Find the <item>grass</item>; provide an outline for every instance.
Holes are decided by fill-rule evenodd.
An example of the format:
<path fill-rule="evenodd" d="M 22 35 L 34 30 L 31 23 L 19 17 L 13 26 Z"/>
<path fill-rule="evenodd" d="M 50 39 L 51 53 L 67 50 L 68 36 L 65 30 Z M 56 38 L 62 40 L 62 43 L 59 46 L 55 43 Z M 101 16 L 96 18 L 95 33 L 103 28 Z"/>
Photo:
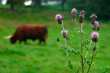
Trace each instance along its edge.
<path fill-rule="evenodd" d="M 67 57 L 64 56 L 63 43 L 63 39 L 60 35 L 60 25 L 57 24 L 54 18 L 55 14 L 57 13 L 61 13 L 65 15 L 65 19 L 64 21 L 65 27 L 69 30 L 69 34 L 70 40 L 68 40 L 70 50 L 71 49 L 73 49 L 78 50 L 80 46 L 80 39 L 78 29 L 79 31 L 79 25 L 78 23 L 76 24 L 72 22 L 71 23 L 71 18 L 69 14 L 69 12 L 53 11 L 47 10 L 43 10 L 35 12 L 32 13 L 30 9 L 29 11 L 21 13 L 16 13 L 10 12 L 0 11 L 0 73 L 74 73 L 78 67 L 80 62 L 79 57 L 74 54 L 73 54 L 68 58 L 71 58 L 73 66 L 73 70 L 71 71 L 67 66 Z M 47 43 L 46 45 L 40 45 L 39 46 L 38 41 L 33 42 L 30 40 L 28 40 L 28 44 L 21 43 L 11 44 L 8 39 L 3 38 L 11 34 L 13 34 L 17 25 L 22 25 L 24 24 L 43 24 L 48 26 L 49 32 Z M 93 73 L 109 73 L 110 71 L 110 57 L 109 53 L 110 49 L 110 40 L 109 42 L 110 34 L 110 22 L 104 22 L 100 31 L 100 37 L 97 50 L 97 54 L 93 63 L 93 65 L 90 72 Z M 85 21 L 85 25 L 84 30 L 85 39 L 90 39 L 90 34 L 92 30 L 91 29 L 89 21 Z M 60 42 L 57 42 L 56 40 L 58 36 L 60 38 Z"/>

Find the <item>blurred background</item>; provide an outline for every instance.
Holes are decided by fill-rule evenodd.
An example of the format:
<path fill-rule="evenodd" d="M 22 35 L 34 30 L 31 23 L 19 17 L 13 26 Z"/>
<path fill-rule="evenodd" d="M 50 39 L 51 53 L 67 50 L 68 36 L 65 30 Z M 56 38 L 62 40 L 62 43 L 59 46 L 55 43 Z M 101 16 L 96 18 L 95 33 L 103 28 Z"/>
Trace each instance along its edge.
<path fill-rule="evenodd" d="M 86 15 L 87 14 L 88 15 L 92 13 L 96 13 L 100 18 L 106 19 L 110 19 L 110 13 L 109 15 L 110 11 L 110 3 L 109 5 L 110 1 L 108 0 L 0 0 L 0 9 L 9 9 L 13 11 L 18 11 L 22 10 L 21 11 L 25 10 L 26 7 L 30 8 L 34 8 L 34 10 L 38 10 L 40 7 L 40 9 L 45 8 L 49 9 L 50 8 L 55 10 L 55 9 L 59 10 L 57 9 L 65 11 L 70 11 L 73 7 L 79 9 L 77 10 L 83 9 L 87 11 Z"/>

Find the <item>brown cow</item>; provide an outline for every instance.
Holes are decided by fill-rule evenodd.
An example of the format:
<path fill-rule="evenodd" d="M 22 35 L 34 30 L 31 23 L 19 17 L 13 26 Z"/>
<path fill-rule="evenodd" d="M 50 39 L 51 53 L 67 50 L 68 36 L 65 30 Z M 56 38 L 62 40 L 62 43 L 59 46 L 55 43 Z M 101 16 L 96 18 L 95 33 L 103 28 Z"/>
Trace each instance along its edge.
<path fill-rule="evenodd" d="M 42 25 L 34 25 L 36 26 L 28 25 L 20 25 L 22 26 L 18 26 L 16 29 L 16 32 L 14 33 L 10 39 L 10 42 L 14 44 L 15 43 L 18 41 L 21 42 L 25 42 L 29 39 L 33 41 L 38 40 L 39 40 L 39 43 L 44 42 L 45 43 L 47 38 L 48 32 L 48 30 L 46 26 Z"/>

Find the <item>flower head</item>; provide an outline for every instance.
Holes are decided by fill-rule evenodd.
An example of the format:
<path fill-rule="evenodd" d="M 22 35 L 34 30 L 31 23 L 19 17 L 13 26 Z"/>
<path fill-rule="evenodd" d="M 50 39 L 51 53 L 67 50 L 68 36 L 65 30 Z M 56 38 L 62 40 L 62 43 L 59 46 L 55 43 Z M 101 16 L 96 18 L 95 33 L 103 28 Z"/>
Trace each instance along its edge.
<path fill-rule="evenodd" d="M 100 30 L 100 23 L 98 21 L 94 21 L 93 26 L 93 30 Z"/>
<path fill-rule="evenodd" d="M 83 10 L 80 11 L 80 16 L 83 17 L 85 17 L 85 11 Z"/>
<path fill-rule="evenodd" d="M 78 15 L 77 14 L 77 9 L 75 8 L 74 7 L 71 11 L 71 15 L 74 16 Z"/>
<path fill-rule="evenodd" d="M 91 23 L 94 24 L 94 20 L 95 22 L 97 18 L 96 14 L 93 13 L 90 17 L 91 19 Z"/>
<path fill-rule="evenodd" d="M 56 14 L 55 19 L 59 22 L 57 23 L 62 24 L 63 16 L 60 14 Z"/>
<path fill-rule="evenodd" d="M 79 18 L 79 22 L 82 23 L 83 23 L 83 21 L 85 16 L 85 12 L 86 11 L 82 10 L 80 12 Z"/>
<path fill-rule="evenodd" d="M 63 35 L 63 37 L 67 39 L 68 37 L 68 30 L 63 29 L 61 32 L 61 35 Z"/>
<path fill-rule="evenodd" d="M 91 14 L 90 18 L 95 18 L 96 20 L 97 17 L 95 13 L 94 13 L 92 14 Z"/>
<path fill-rule="evenodd" d="M 94 31 L 94 32 L 91 33 L 91 37 L 92 41 L 96 43 L 97 42 L 99 37 L 99 33 Z"/>

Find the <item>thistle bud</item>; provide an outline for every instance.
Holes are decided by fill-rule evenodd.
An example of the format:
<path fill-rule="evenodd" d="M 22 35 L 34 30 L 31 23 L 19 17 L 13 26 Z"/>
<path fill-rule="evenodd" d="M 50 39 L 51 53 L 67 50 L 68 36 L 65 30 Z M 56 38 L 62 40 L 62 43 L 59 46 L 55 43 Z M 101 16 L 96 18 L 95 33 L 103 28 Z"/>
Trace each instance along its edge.
<path fill-rule="evenodd" d="M 83 23 L 83 21 L 85 16 L 85 12 L 86 11 L 82 10 L 80 12 L 79 18 L 79 22 L 82 23 Z"/>
<path fill-rule="evenodd" d="M 55 19 L 57 20 L 58 24 L 62 24 L 63 16 L 60 14 L 56 14 Z"/>
<path fill-rule="evenodd" d="M 93 32 L 92 31 L 91 36 L 92 41 L 96 43 L 97 41 L 98 43 L 99 33 L 97 32 Z"/>
<path fill-rule="evenodd" d="M 62 34 L 64 38 L 68 39 L 68 30 L 63 29 L 61 32 L 61 36 Z"/>

